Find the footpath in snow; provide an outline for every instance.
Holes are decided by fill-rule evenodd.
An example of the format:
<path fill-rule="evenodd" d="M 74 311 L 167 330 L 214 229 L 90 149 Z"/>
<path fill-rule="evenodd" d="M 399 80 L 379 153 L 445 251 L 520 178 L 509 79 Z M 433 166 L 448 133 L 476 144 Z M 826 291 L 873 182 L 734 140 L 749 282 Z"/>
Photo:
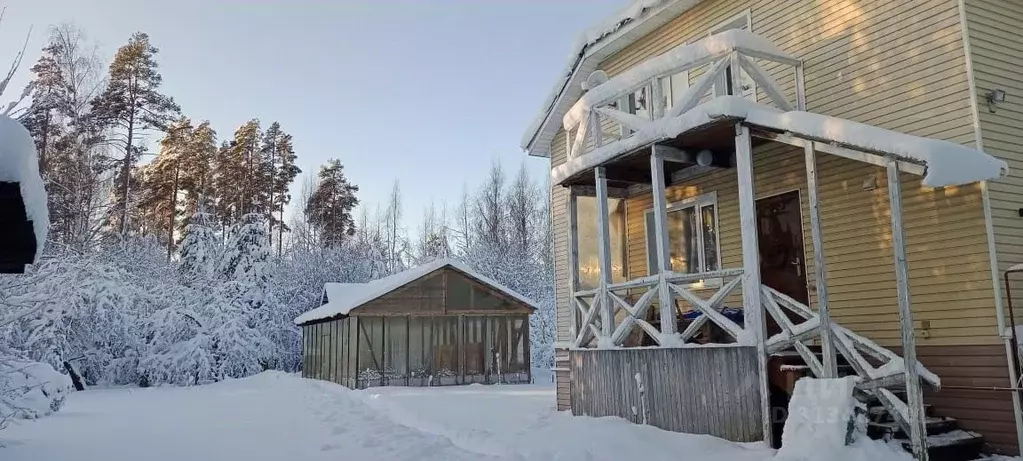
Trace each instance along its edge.
<path fill-rule="evenodd" d="M 762 461 L 776 458 L 774 451 L 757 444 L 734 444 L 714 437 L 672 433 L 611 418 L 581 418 L 554 411 L 554 389 L 549 385 L 470 386 L 442 388 L 381 388 L 354 392 L 340 386 L 271 371 L 255 377 L 192 388 L 130 388 L 93 390 L 72 394 L 61 412 L 39 420 L 16 422 L 0 433 L 0 459 L 7 461 L 73 460 L 80 461 L 284 460 L 304 461 L 337 460 L 550 460 L 569 461 L 628 460 L 640 455 L 646 460 L 713 460 Z M 905 461 L 909 457 L 880 443 L 866 442 L 822 458 L 852 461 Z"/>

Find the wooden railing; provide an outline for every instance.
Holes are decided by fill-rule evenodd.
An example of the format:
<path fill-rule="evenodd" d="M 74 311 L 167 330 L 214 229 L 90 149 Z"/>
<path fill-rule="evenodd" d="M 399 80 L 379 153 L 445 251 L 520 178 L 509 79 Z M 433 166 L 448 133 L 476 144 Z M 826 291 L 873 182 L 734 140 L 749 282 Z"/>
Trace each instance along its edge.
<path fill-rule="evenodd" d="M 768 314 L 778 324 L 782 331 L 766 340 L 767 353 L 773 353 L 792 348 L 797 351 L 809 368 L 814 377 L 821 378 L 827 377 L 826 369 L 813 351 L 806 345 L 819 337 L 822 328 L 830 328 L 836 350 L 852 368 L 860 379 L 857 389 L 866 394 L 876 397 L 895 418 L 897 422 L 906 433 L 910 433 L 908 404 L 892 391 L 906 385 L 904 359 L 893 352 L 833 322 L 828 325 L 822 325 L 819 316 L 808 307 L 769 287 L 762 286 L 762 301 Z M 921 380 L 934 388 L 940 388 L 940 379 L 917 361 L 917 370 Z M 793 321 L 792 316 L 799 320 Z"/>
<path fill-rule="evenodd" d="M 658 121 L 683 115 L 697 106 L 704 98 L 729 94 L 729 88 L 739 88 L 742 74 L 754 81 L 756 91 L 765 94 L 774 106 L 787 112 L 805 106 L 801 79 L 802 67 L 799 61 L 789 56 L 768 53 L 755 49 L 756 38 L 747 32 L 732 30 L 670 51 L 590 89 L 563 117 L 568 159 L 598 150 L 605 151 L 627 150 L 629 144 L 624 142 L 638 132 L 654 129 Z M 757 60 L 783 64 L 794 69 L 796 103 L 790 102 L 782 88 L 760 65 Z M 679 94 L 673 94 L 669 103 L 663 91 L 673 76 L 701 68 L 705 70 L 695 83 Z M 627 104 L 632 94 L 639 94 L 645 101 L 645 116 L 637 115 Z M 742 94 L 740 89 L 733 94 Z"/>
<path fill-rule="evenodd" d="M 574 347 L 585 347 L 595 339 L 598 347 L 621 347 L 637 325 L 660 346 L 676 346 L 691 341 L 707 322 L 713 323 L 740 343 L 744 337 L 744 329 L 721 313 L 725 298 L 742 286 L 742 269 L 727 269 L 723 270 L 694 274 L 670 272 L 573 293 L 572 301 L 580 320 L 575 332 Z M 666 334 L 647 321 L 647 313 L 661 294 L 661 290 L 668 290 L 673 305 L 675 299 L 681 299 L 701 314 L 679 335 Z M 697 293 L 709 291 L 706 281 L 721 281 L 721 285 L 710 298 L 704 299 Z M 604 335 L 604 322 L 611 322 L 610 335 Z M 634 294 L 642 293 L 635 302 L 629 302 L 630 292 Z M 626 314 L 620 324 L 614 325 L 615 320 L 622 313 Z"/>

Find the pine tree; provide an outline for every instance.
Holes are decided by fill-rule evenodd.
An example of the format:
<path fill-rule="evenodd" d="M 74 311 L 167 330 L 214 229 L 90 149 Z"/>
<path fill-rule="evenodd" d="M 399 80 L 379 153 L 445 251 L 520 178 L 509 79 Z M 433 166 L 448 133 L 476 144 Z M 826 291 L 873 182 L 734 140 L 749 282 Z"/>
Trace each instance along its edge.
<path fill-rule="evenodd" d="M 332 159 L 325 165 L 321 166 L 318 176 L 318 181 L 314 191 L 305 205 L 305 214 L 309 223 L 318 230 L 322 244 L 327 247 L 337 246 L 356 233 L 352 213 L 358 202 L 355 194 L 359 191 L 358 186 L 352 185 L 344 175 L 342 163 L 336 159 Z"/>
<path fill-rule="evenodd" d="M 261 174 L 265 166 L 261 160 L 260 149 L 260 127 L 258 119 L 252 119 L 241 126 L 235 131 L 233 140 L 228 144 L 223 146 L 217 157 L 215 173 L 218 213 L 228 227 L 235 224 L 247 213 L 266 213 L 266 200 L 267 192 L 259 189 Z"/>
<path fill-rule="evenodd" d="M 272 244 L 274 227 L 278 228 L 278 255 L 283 251 L 283 233 L 286 227 L 283 221 L 284 208 L 291 200 L 289 189 L 290 185 L 301 171 L 296 164 L 297 157 L 293 147 L 292 136 L 282 131 L 279 122 L 274 122 L 264 133 L 261 151 L 262 159 L 267 165 L 263 172 L 263 180 L 267 193 L 268 219 L 270 223 L 270 236 Z M 278 217 L 274 218 L 274 213 L 278 213 Z"/>
<path fill-rule="evenodd" d="M 141 219 L 140 225 L 148 230 L 150 234 L 163 237 L 168 250 L 168 259 L 172 253 L 175 241 L 174 233 L 177 228 L 178 196 L 180 189 L 180 172 L 187 159 L 192 143 L 193 126 L 189 118 L 183 117 L 169 125 L 165 136 L 160 142 L 160 152 L 152 162 L 141 169 L 143 178 L 140 186 L 138 206 Z"/>
<path fill-rule="evenodd" d="M 268 280 L 267 267 L 270 257 L 265 216 L 259 213 L 250 213 L 243 216 L 239 223 L 232 228 L 221 263 L 220 272 L 226 279 L 243 283 L 264 286 Z"/>
<path fill-rule="evenodd" d="M 116 177 L 117 181 L 113 211 L 111 219 L 117 232 L 123 235 L 128 232 L 130 210 L 133 191 L 133 170 L 136 163 L 145 150 L 145 146 L 137 141 L 140 135 L 147 130 L 163 130 L 180 109 L 173 99 L 159 92 L 162 80 L 155 57 L 159 50 L 151 45 L 147 33 L 136 32 L 125 46 L 119 48 L 109 69 L 107 89 L 92 102 L 94 115 L 102 126 L 116 128 L 123 137 L 115 139 L 123 151 L 123 158 Z"/>
<path fill-rule="evenodd" d="M 189 145 L 183 155 L 180 167 L 180 189 L 184 196 L 184 209 L 187 217 L 197 212 L 201 206 L 206 206 L 214 197 L 213 182 L 214 159 L 217 154 L 216 132 L 212 128 L 209 121 L 204 121 L 192 130 Z"/>
<path fill-rule="evenodd" d="M 215 232 L 213 218 L 201 208 L 189 219 L 181 246 L 180 270 L 188 280 L 200 283 L 212 280 L 217 272 L 217 264 L 219 260 L 222 247 L 219 239 Z"/>

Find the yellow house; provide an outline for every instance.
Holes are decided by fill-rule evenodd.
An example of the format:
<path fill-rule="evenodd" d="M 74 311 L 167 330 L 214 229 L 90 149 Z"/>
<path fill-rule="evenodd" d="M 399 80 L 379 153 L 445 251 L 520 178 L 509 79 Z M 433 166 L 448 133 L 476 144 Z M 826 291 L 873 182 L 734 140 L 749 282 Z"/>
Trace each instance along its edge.
<path fill-rule="evenodd" d="M 800 373 L 822 377 L 857 374 L 863 399 L 879 403 L 919 460 L 927 457 L 928 434 L 957 430 L 963 445 L 995 452 L 1018 453 L 1023 431 L 1011 321 L 1001 281 L 1004 269 L 1023 262 L 1023 179 L 1023 3 L 1006 0 L 921 0 L 888 2 L 864 0 L 640 0 L 585 34 L 521 144 L 529 155 L 551 158 L 559 344 L 556 367 L 558 406 L 580 414 L 620 416 L 674 430 L 711 433 L 739 440 L 757 440 L 778 432 L 771 401 Z M 717 423 L 679 414 L 689 391 L 698 393 Z M 752 385 L 720 392 L 708 380 L 730 378 L 717 384 L 737 383 L 752 374 Z M 638 395 L 631 380 L 647 380 Z"/>

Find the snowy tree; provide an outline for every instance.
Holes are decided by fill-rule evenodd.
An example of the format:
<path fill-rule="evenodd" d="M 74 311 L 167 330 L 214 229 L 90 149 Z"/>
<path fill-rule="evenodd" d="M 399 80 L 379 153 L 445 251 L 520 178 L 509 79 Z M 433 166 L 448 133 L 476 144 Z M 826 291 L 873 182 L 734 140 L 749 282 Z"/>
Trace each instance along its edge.
<path fill-rule="evenodd" d="M 258 213 L 251 213 L 243 216 L 240 222 L 231 229 L 220 267 L 220 273 L 226 279 L 254 285 L 265 285 L 268 277 L 267 270 L 270 257 L 269 242 L 267 235 L 265 216 Z"/>
<path fill-rule="evenodd" d="M 222 250 L 221 242 L 214 229 L 214 223 L 210 215 L 200 208 L 190 219 L 181 245 L 180 270 L 188 281 L 200 282 L 212 280 L 216 276 Z"/>
<path fill-rule="evenodd" d="M 147 33 L 135 32 L 126 45 L 119 48 L 109 69 L 107 89 L 92 101 L 94 118 L 103 126 L 116 129 L 117 133 L 111 141 L 120 145 L 122 152 L 121 166 L 117 174 L 117 186 L 115 190 L 115 204 L 111 219 L 117 232 L 122 235 L 127 234 L 132 197 L 133 170 L 146 145 L 138 143 L 139 135 L 148 130 L 163 130 L 180 109 L 173 99 L 159 92 L 162 80 L 155 57 L 159 50 L 151 45 Z"/>
<path fill-rule="evenodd" d="M 332 159 L 326 164 L 321 166 L 314 191 L 305 204 L 304 212 L 309 223 L 317 229 L 322 243 L 325 247 L 337 246 L 356 232 L 352 215 L 354 207 L 359 203 L 356 194 L 358 190 L 358 186 L 350 184 L 343 171 L 343 167 L 339 160 Z"/>

